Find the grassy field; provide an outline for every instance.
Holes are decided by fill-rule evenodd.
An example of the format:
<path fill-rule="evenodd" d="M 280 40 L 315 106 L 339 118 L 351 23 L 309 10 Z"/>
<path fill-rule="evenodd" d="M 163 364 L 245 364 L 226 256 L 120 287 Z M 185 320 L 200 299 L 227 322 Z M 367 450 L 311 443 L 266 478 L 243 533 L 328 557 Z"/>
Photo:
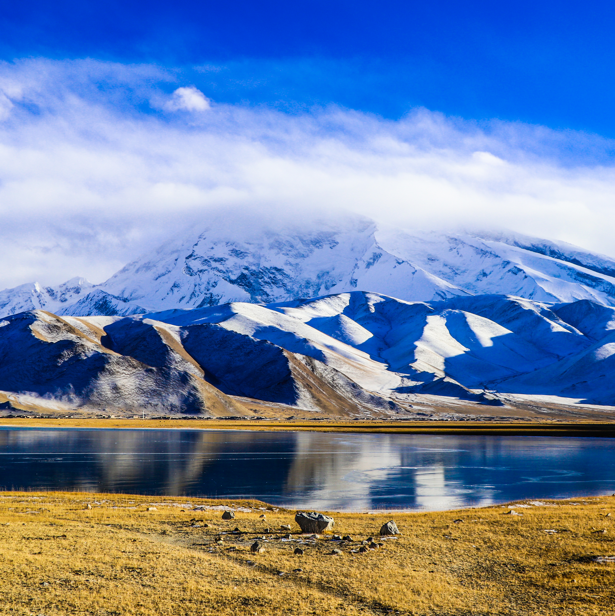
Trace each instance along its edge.
<path fill-rule="evenodd" d="M 615 496 L 569 500 L 433 513 L 397 514 L 335 514 L 335 533 L 352 539 L 337 543 L 329 532 L 314 540 L 300 534 L 292 512 L 253 502 L 76 493 L 0 493 L 0 613 L 18 615 L 226 615 L 353 614 L 497 615 L 594 615 L 615 614 L 615 563 L 593 562 L 595 556 L 615 556 Z M 402 534 L 399 538 L 382 540 L 377 536 L 381 525 L 394 518 Z M 358 550 L 370 536 L 383 545 L 361 554 Z M 221 506 L 235 508 L 235 520 L 221 520 Z M 265 547 L 265 553 L 252 553 L 249 548 L 257 538 Z M 302 556 L 293 554 L 298 545 L 305 551 Z M 280 528 L 290 523 L 291 532 Z"/>
<path fill-rule="evenodd" d="M 518 435 L 535 436 L 576 436 L 615 437 L 615 421 L 536 422 L 529 421 L 505 423 L 501 422 L 447 422 L 377 421 L 352 421 L 330 420 L 321 421 L 283 420 L 270 421 L 262 420 L 215 420 L 175 418 L 171 419 L 79 418 L 14 418 L 0 418 L 0 426 L 17 427 L 74 428 L 107 429 L 207 429 L 212 430 L 231 429 L 235 430 L 316 431 L 365 433 L 466 434 Z"/>

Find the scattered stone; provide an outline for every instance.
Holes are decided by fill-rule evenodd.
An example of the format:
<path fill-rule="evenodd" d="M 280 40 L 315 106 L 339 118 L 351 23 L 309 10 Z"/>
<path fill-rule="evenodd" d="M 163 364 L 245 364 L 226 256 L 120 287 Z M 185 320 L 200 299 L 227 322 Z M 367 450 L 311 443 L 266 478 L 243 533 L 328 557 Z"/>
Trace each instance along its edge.
<path fill-rule="evenodd" d="M 359 549 L 358 551 L 361 553 L 365 553 L 368 552 L 368 548 L 366 546 L 362 545 Z"/>
<path fill-rule="evenodd" d="M 611 513 L 609 513 L 611 512 L 607 513 L 606 512 L 605 517 L 611 517 Z"/>
<path fill-rule="evenodd" d="M 265 534 L 266 533 L 270 533 L 271 531 L 271 529 L 267 527 L 267 528 L 264 529 Z"/>
<path fill-rule="evenodd" d="M 266 515 L 264 514 L 263 514 L 258 517 L 261 519 L 266 519 Z"/>
<path fill-rule="evenodd" d="M 453 523 L 458 524 L 463 522 L 465 520 L 461 519 L 457 519 L 453 521 Z"/>
<path fill-rule="evenodd" d="M 290 534 L 288 534 L 283 537 L 288 540 L 292 539 L 292 535 Z"/>
<path fill-rule="evenodd" d="M 556 534 L 558 531 L 555 529 L 544 529 L 546 530 L 542 531 L 548 534 Z"/>
<path fill-rule="evenodd" d="M 334 520 L 333 518 L 317 512 L 298 512 L 295 517 L 295 520 L 303 533 L 319 533 L 332 529 L 334 525 Z"/>
<path fill-rule="evenodd" d="M 339 535 L 336 534 L 332 536 L 331 540 L 334 541 L 341 541 L 342 539 L 343 538 Z"/>
<path fill-rule="evenodd" d="M 300 573 L 304 570 L 300 568 L 297 568 L 293 570 L 293 573 Z"/>
<path fill-rule="evenodd" d="M 343 541 L 347 541 L 352 542 L 353 540 L 351 536 L 347 535 L 343 537 Z"/>
<path fill-rule="evenodd" d="M 378 544 L 372 541 L 369 545 L 368 544 L 369 549 L 377 549 L 379 547 Z"/>
<path fill-rule="evenodd" d="M 157 508 L 155 507 L 149 507 L 148 506 L 147 511 L 157 511 Z"/>
<path fill-rule="evenodd" d="M 205 523 L 201 526 L 203 526 L 203 528 L 209 528 L 209 524 Z"/>
<path fill-rule="evenodd" d="M 332 550 L 331 555 L 341 555 L 343 554 L 342 550 L 336 548 Z"/>
<path fill-rule="evenodd" d="M 91 504 L 89 502 L 86 506 L 86 509 L 91 510 L 92 508 Z"/>
<path fill-rule="evenodd" d="M 380 530 L 380 536 L 395 535 L 400 534 L 399 530 L 395 522 L 391 520 L 383 525 Z M 371 539 L 373 543 L 373 538 L 371 538 Z"/>
<path fill-rule="evenodd" d="M 280 526 L 281 530 L 291 531 L 291 525 L 290 525 L 285 524 Z"/>
<path fill-rule="evenodd" d="M 593 563 L 594 562 L 601 564 L 615 563 L 615 556 L 598 556 L 590 558 Z"/>
<path fill-rule="evenodd" d="M 592 531 L 592 534 L 606 534 L 607 532 L 607 530 L 606 529 L 602 529 L 600 530 L 596 530 Z"/>
<path fill-rule="evenodd" d="M 515 511 L 514 509 L 510 509 L 510 510 L 504 513 L 504 515 L 522 516 L 523 514 L 523 513 Z"/>
<path fill-rule="evenodd" d="M 256 541 L 252 544 L 250 549 L 252 553 L 261 553 L 265 552 L 265 548 L 262 545 L 262 544 L 257 541 Z"/>
<path fill-rule="evenodd" d="M 225 520 L 230 520 L 235 519 L 235 515 L 233 511 L 228 511 L 227 509 L 222 515 L 222 519 Z"/>
<path fill-rule="evenodd" d="M 294 549 L 294 554 L 300 556 L 304 555 L 304 550 L 298 547 Z"/>

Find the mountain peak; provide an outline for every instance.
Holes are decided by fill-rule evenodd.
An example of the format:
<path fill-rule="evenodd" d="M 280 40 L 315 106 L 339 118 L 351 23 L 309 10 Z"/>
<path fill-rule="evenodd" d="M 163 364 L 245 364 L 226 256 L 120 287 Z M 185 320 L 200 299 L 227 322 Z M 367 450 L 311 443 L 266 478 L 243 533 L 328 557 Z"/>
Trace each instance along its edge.
<path fill-rule="evenodd" d="M 43 307 L 63 315 L 126 314 L 200 308 L 236 301 L 267 304 L 355 291 L 373 292 L 407 301 L 435 301 L 477 295 L 510 295 L 539 302 L 558 303 L 585 299 L 606 306 L 615 306 L 615 260 L 566 244 L 505 232 L 429 232 L 381 226 L 363 216 L 317 211 L 299 216 L 289 212 L 269 211 L 262 215 L 236 209 L 210 213 L 202 226 L 173 237 L 149 253 L 128 264 L 103 284 L 94 286 L 83 278 L 74 278 L 56 287 L 43 287 L 36 282 L 0 292 L 0 315 Z"/>

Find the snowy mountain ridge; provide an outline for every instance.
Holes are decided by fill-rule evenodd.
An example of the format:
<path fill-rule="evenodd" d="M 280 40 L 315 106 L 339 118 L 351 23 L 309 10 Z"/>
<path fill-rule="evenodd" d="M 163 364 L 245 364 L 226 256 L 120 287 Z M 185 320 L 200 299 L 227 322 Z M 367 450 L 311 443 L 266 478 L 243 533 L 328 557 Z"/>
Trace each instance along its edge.
<path fill-rule="evenodd" d="M 22 410 L 39 413 L 41 409 L 163 413 L 214 416 L 254 416 L 275 412 L 341 417 L 417 417 L 436 406 L 492 416 L 520 408 L 545 404 L 564 406 L 573 417 L 580 406 L 605 407 L 608 413 L 615 407 L 615 309 L 585 299 L 557 305 L 498 295 L 456 296 L 432 302 L 409 302 L 375 293 L 356 291 L 309 299 L 261 305 L 243 302 L 187 310 L 177 309 L 125 317 L 61 317 L 40 309 L 6 317 L 0 323 L 0 411 Z"/>
<path fill-rule="evenodd" d="M 584 299 L 606 306 L 615 306 L 615 260 L 567 244 L 501 232 L 421 232 L 380 226 L 367 218 L 350 215 L 320 216 L 310 220 L 269 220 L 234 212 L 213 216 L 199 229 L 171 238 L 163 245 L 127 265 L 102 284 L 93 285 L 82 279 L 73 279 L 55 288 L 29 284 L 0 292 L 0 315 L 4 316 L 32 309 L 45 309 L 60 315 L 128 315 L 175 309 L 193 309 L 233 302 L 266 304 L 354 291 L 374 292 L 412 302 L 427 302 L 480 295 L 505 295 L 549 303 L 571 302 Z"/>

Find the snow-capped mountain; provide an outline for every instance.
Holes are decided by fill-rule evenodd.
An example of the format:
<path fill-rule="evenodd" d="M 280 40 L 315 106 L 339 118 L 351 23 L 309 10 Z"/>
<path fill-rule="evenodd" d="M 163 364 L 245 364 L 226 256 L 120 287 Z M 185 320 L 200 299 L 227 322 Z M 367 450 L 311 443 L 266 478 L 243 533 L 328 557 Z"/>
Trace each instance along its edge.
<path fill-rule="evenodd" d="M 153 314 L 147 317 L 185 328 L 212 324 L 253 340 L 263 340 L 297 354 L 313 358 L 351 379 L 365 390 L 403 400 L 407 394 L 437 394 L 475 400 L 484 399 L 484 391 L 497 392 L 498 396 L 518 395 L 557 396 L 587 403 L 615 406 L 615 386 L 612 381 L 611 365 L 615 358 L 615 310 L 586 300 L 555 305 L 498 295 L 454 298 L 428 303 L 411 303 L 373 293 L 352 292 L 308 300 L 258 306 L 236 303 L 214 308 Z M 242 360 L 232 359 L 234 382 L 241 381 Z"/>
<path fill-rule="evenodd" d="M 615 260 L 567 244 L 507 233 L 458 232 L 454 233 L 421 232 L 383 227 L 366 218 L 351 215 L 317 216 L 310 220 L 260 220 L 251 215 L 232 212 L 214 216 L 205 221 L 202 227 L 176 237 L 126 266 L 104 283 L 94 286 L 81 279 L 74 279 L 56 288 L 42 288 L 38 283 L 0 292 L 0 315 L 14 314 L 26 310 L 41 308 L 58 314 L 75 316 L 141 314 L 172 309 L 192 309 L 237 301 L 263 304 L 358 290 L 379 293 L 408 301 L 432 301 L 489 294 L 512 296 L 548 303 L 569 302 L 585 299 L 606 306 L 615 306 Z"/>
<path fill-rule="evenodd" d="M 379 294 L 356 291 L 311 299 L 261 305 L 243 302 L 186 310 L 177 309 L 129 317 L 61 317 L 39 310 L 9 316 L 0 323 L 0 408 L 105 409 L 130 413 L 143 409 L 149 412 L 252 416 L 271 406 L 339 417 L 411 416 L 426 404 L 454 404 L 515 407 L 530 398 L 534 402 L 550 398 L 552 403 L 615 406 L 615 388 L 612 377 L 615 354 L 615 309 L 586 300 L 563 304 L 551 304 L 498 295 L 458 296 L 432 302 L 408 302 Z"/>
<path fill-rule="evenodd" d="M 27 283 L 14 288 L 0 291 L 0 315 L 6 315 L 15 314 L 26 311 L 38 309 L 44 309 L 54 312 L 58 312 L 64 308 L 72 305 L 87 294 L 95 286 L 83 278 L 76 277 L 56 287 L 44 287 L 37 283 Z"/>

